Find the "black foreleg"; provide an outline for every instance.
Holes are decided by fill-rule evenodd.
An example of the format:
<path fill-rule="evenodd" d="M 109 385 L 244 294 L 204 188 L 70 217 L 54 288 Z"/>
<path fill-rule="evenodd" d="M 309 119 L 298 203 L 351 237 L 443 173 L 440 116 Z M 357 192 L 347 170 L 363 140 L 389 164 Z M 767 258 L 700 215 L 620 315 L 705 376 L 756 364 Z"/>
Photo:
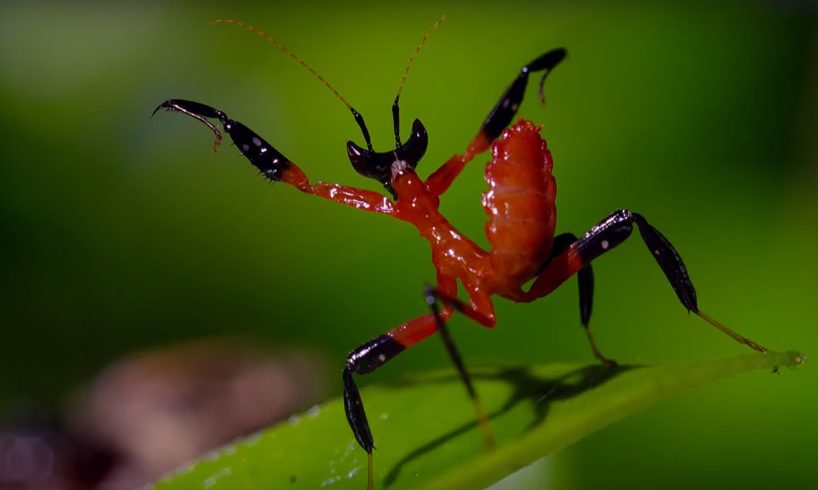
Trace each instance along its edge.
<path fill-rule="evenodd" d="M 516 78 L 503 94 L 491 111 L 482 125 L 479 134 L 485 135 L 488 141 L 492 141 L 500 135 L 504 128 L 508 126 L 517 112 L 522 101 L 528 81 L 529 75 L 534 72 L 544 71 L 539 84 L 539 92 L 540 100 L 543 101 L 543 85 L 547 75 L 566 57 L 566 49 L 558 48 L 547 52 L 521 68 L 520 72 Z"/>

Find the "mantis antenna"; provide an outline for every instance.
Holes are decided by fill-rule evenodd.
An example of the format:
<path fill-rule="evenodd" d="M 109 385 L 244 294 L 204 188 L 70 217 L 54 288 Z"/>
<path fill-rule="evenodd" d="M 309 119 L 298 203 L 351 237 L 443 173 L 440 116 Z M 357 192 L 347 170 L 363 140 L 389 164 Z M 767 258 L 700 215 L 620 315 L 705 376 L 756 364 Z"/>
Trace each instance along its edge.
<path fill-rule="evenodd" d="M 268 34 L 256 26 L 235 19 L 219 18 L 209 22 L 210 25 L 219 24 L 226 24 L 235 25 L 258 35 L 272 44 L 281 51 L 298 63 L 317 79 L 335 95 L 351 112 L 361 130 L 369 150 L 372 151 L 371 139 L 362 115 L 348 102 L 332 84 L 301 58 L 279 41 Z"/>
<path fill-rule="evenodd" d="M 394 130 L 395 134 L 396 148 L 401 149 L 399 125 L 399 99 L 408 77 L 409 72 L 422 48 L 425 44 L 432 33 L 438 29 L 446 20 L 449 16 L 449 12 L 444 12 L 429 28 L 426 32 L 410 57 L 403 73 L 396 96 L 393 103 L 392 109 Z"/>
<path fill-rule="evenodd" d="M 256 34 L 272 44 L 299 64 L 318 80 L 350 110 L 363 135 L 369 151 L 373 151 L 370 135 L 362 116 L 340 93 L 331 83 L 301 58 L 282 43 L 259 28 L 253 25 L 234 19 L 220 18 L 210 21 L 210 24 L 228 24 L 237 26 Z M 450 13 L 446 12 L 435 21 L 432 26 L 428 29 L 410 57 L 402 76 L 398 91 L 392 106 L 393 120 L 396 144 L 396 150 L 401 148 L 399 125 L 399 99 L 411 68 L 420 51 L 430 36 L 448 17 Z"/>

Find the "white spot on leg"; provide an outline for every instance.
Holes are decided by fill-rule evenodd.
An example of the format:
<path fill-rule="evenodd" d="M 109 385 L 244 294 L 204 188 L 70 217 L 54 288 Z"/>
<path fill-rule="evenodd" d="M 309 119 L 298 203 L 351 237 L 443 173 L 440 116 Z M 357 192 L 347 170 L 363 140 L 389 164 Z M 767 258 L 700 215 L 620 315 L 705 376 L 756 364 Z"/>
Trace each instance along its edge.
<path fill-rule="evenodd" d="M 385 362 L 386 358 L 387 357 L 383 354 L 381 354 L 378 356 L 378 360 L 381 362 Z"/>
<path fill-rule="evenodd" d="M 601 242 L 601 246 L 603 250 L 607 250 L 608 249 L 610 244 L 609 243 L 607 240 L 602 240 Z"/>
<path fill-rule="evenodd" d="M 261 146 L 262 144 L 261 140 L 257 137 L 254 136 L 252 139 L 252 143 L 256 146 Z"/>

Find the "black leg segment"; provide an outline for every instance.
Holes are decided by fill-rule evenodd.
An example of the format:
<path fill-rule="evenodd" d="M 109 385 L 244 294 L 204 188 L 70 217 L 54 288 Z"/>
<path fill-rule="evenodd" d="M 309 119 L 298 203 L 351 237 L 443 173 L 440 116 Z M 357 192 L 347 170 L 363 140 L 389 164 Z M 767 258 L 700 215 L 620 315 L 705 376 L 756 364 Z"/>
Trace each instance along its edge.
<path fill-rule="evenodd" d="M 374 442 L 358 388 L 352 377 L 352 373 L 349 367 L 345 367 L 342 376 L 344 391 L 344 406 L 347 419 L 357 442 L 367 453 L 371 453 L 374 447 Z"/>
<path fill-rule="evenodd" d="M 342 376 L 344 387 L 344 403 L 347 419 L 356 439 L 360 445 L 367 453 L 371 453 L 374 447 L 373 440 L 359 391 L 353 379 L 352 374 L 366 374 L 378 368 L 403 351 L 406 348 L 389 335 L 382 335 L 353 350 L 349 355 Z"/>
<path fill-rule="evenodd" d="M 427 304 L 434 315 L 436 322 L 437 328 L 445 347 L 460 376 L 470 398 L 475 400 L 477 395 L 470 377 L 460 354 L 455 345 L 448 328 L 440 313 L 440 309 L 438 305 L 439 296 L 436 290 L 432 287 L 428 285 L 424 289 L 424 296 Z M 455 309 L 462 310 L 459 301 L 450 301 Z"/>
<path fill-rule="evenodd" d="M 579 300 L 581 323 L 585 332 L 594 355 L 597 359 L 605 365 L 613 367 L 617 365 L 615 361 L 603 355 L 597 346 L 589 326 L 592 309 L 594 286 L 594 279 L 592 267 L 590 263 L 586 263 L 577 273 L 577 278 L 579 294 Z M 565 233 L 555 237 L 553 243 L 551 255 L 547 262 L 543 266 L 543 270 L 554 259 L 577 242 L 577 236 L 571 233 Z"/>
<path fill-rule="evenodd" d="M 613 213 L 597 225 L 571 246 L 579 253 L 582 263 L 587 264 L 604 253 L 620 244 L 631 235 L 634 223 L 638 226 L 641 237 L 665 275 L 683 306 L 729 336 L 759 352 L 767 352 L 766 348 L 735 332 L 699 310 L 696 292 L 681 256 L 667 239 L 640 214 L 623 209 Z"/>
<path fill-rule="evenodd" d="M 562 48 L 557 48 L 542 55 L 523 67 L 517 77 L 507 89 L 489 114 L 481 127 L 481 132 L 486 135 L 489 140 L 495 140 L 512 120 L 522 102 L 530 72 L 545 71 L 539 83 L 539 95 L 542 102 L 543 98 L 543 85 L 547 75 L 566 57 L 566 50 Z"/>
<path fill-rule="evenodd" d="M 179 99 L 171 99 L 162 103 L 154 110 L 154 114 L 161 109 L 185 114 L 205 124 L 215 135 L 214 150 L 218 148 L 222 138 L 221 133 L 217 126 L 207 119 L 217 119 L 222 125 L 224 131 L 230 135 L 235 145 L 246 158 L 268 179 L 272 181 L 280 181 L 283 174 L 292 162 L 278 151 L 274 147 L 252 130 L 240 122 L 228 118 L 224 112 L 198 102 Z"/>
<path fill-rule="evenodd" d="M 696 293 L 685 266 L 680 256 L 671 243 L 642 216 L 625 209 L 613 213 L 593 228 L 576 242 L 574 246 L 580 254 L 583 263 L 588 264 L 597 257 L 620 244 L 631 235 L 634 222 L 638 225 L 641 237 L 655 259 L 660 266 L 679 299 L 688 311 L 698 312 Z"/>
<path fill-rule="evenodd" d="M 591 264 L 589 263 L 581 268 L 577 274 L 579 295 L 579 303 L 581 320 L 581 324 L 585 327 L 589 325 L 592 309 L 594 286 L 594 278 Z M 554 238 L 550 257 L 543 265 L 540 270 L 541 273 L 554 258 L 561 254 L 577 241 L 577 237 L 572 233 L 565 233 L 559 235 Z"/>
<path fill-rule="evenodd" d="M 451 360 L 455 365 L 457 370 L 475 409 L 477 422 L 483 432 L 487 447 L 494 447 L 494 436 L 468 371 L 456 346 L 444 319 L 441 315 L 438 303 L 443 302 L 461 312 L 467 307 L 456 298 L 450 297 L 439 292 L 434 288 L 428 285 L 423 289 L 426 302 L 434 315 L 438 331 Z"/>

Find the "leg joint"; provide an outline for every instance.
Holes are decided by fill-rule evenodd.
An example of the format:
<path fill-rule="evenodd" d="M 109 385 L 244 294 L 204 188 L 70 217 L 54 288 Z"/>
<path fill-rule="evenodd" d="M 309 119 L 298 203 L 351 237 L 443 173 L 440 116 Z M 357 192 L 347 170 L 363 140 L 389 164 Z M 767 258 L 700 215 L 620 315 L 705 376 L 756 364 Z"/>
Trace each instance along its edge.
<path fill-rule="evenodd" d="M 351 352 L 348 356 L 346 366 L 347 370 L 359 374 L 366 374 L 378 368 L 403 351 L 406 348 L 390 335 L 382 335 L 360 346 Z"/>
<path fill-rule="evenodd" d="M 634 214 L 626 209 L 622 209 L 613 213 L 593 228 L 576 242 L 576 247 L 579 251 L 584 263 L 588 263 L 604 253 L 620 244 L 624 241 L 631 235 L 633 228 Z"/>

